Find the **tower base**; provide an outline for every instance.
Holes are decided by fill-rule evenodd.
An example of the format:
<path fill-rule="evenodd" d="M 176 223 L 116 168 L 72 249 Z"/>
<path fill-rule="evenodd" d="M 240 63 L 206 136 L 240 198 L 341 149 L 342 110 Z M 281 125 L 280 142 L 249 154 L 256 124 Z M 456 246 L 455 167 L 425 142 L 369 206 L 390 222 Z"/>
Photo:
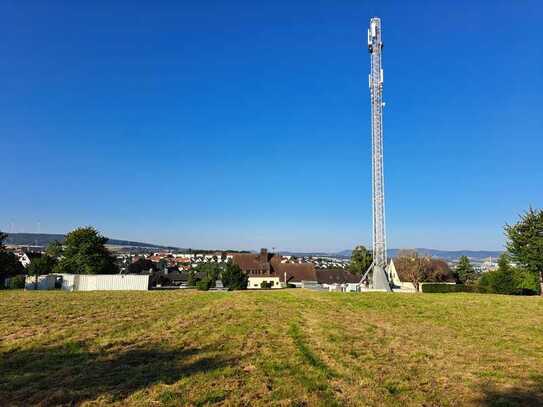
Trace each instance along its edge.
<path fill-rule="evenodd" d="M 383 290 L 389 292 L 391 291 L 390 283 L 388 281 L 386 273 L 383 267 L 374 265 L 372 269 L 372 288 L 378 290 Z"/>

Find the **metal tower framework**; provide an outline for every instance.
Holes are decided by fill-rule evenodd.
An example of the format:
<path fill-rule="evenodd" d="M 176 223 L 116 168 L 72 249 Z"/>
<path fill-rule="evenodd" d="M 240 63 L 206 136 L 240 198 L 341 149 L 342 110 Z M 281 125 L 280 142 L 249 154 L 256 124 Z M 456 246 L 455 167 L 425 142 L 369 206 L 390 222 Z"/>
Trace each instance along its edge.
<path fill-rule="evenodd" d="M 371 97 L 372 153 L 372 193 L 373 227 L 372 240 L 373 246 L 373 263 L 370 269 L 372 277 L 372 288 L 390 291 L 390 285 L 386 276 L 387 262 L 387 255 L 385 221 L 384 175 L 383 166 L 383 85 L 382 53 L 383 45 L 381 33 L 381 22 L 380 18 L 375 17 L 370 20 L 370 26 L 368 32 L 368 49 L 371 56 L 371 71 L 369 77 L 369 84 Z"/>

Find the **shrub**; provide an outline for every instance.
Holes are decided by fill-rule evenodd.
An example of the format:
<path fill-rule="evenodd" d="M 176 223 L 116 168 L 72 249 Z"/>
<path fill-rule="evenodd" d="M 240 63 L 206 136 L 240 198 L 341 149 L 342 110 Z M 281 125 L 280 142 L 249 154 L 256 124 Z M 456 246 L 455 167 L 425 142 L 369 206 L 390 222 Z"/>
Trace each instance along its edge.
<path fill-rule="evenodd" d="M 516 290 L 512 272 L 508 270 L 509 271 L 500 270 L 496 270 L 484 274 L 480 279 L 479 284 L 485 292 L 491 293 L 506 294 L 514 294 Z"/>
<path fill-rule="evenodd" d="M 260 285 L 261 288 L 264 289 L 271 289 L 273 285 L 273 282 L 271 281 L 262 281 Z"/>
<path fill-rule="evenodd" d="M 25 275 L 18 275 L 16 276 L 11 278 L 9 282 L 9 288 L 14 289 L 21 289 L 25 287 Z"/>
<path fill-rule="evenodd" d="M 192 269 L 189 273 L 187 284 L 190 287 L 195 287 L 200 280 L 197 277 L 194 271 Z"/>
<path fill-rule="evenodd" d="M 537 274 L 521 269 L 509 267 L 496 270 L 484 273 L 479 280 L 478 284 L 481 292 L 490 293 L 514 295 L 534 295 L 538 294 L 538 283 Z"/>
<path fill-rule="evenodd" d="M 422 284 L 422 293 L 441 293 L 462 292 L 479 292 L 476 286 L 460 284 L 433 284 Z"/>
<path fill-rule="evenodd" d="M 208 276 L 206 276 L 206 277 L 198 281 L 196 284 L 197 289 L 203 291 L 207 291 L 214 286 L 214 280 Z"/>

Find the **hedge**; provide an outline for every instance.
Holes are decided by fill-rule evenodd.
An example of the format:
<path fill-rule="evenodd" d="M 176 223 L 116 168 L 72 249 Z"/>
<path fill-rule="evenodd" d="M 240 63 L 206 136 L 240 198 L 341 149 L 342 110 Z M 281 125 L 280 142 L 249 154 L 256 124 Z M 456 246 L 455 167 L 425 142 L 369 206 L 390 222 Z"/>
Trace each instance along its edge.
<path fill-rule="evenodd" d="M 476 286 L 460 284 L 443 284 L 431 283 L 421 284 L 421 289 L 423 293 L 440 293 L 463 292 L 479 292 Z"/>

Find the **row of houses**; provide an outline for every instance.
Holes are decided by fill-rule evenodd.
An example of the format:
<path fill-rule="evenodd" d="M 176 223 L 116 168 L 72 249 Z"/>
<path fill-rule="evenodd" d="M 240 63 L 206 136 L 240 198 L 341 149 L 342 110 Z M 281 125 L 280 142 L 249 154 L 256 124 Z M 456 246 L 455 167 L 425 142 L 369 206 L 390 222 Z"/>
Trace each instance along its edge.
<path fill-rule="evenodd" d="M 258 254 L 250 253 L 244 253 L 234 254 L 232 259 L 233 263 L 238 265 L 241 269 L 248 277 L 248 289 L 257 289 L 264 287 L 275 289 L 289 287 L 321 287 L 326 289 L 340 285 L 356 284 L 360 282 L 360 277 L 352 274 L 344 269 L 322 269 L 318 268 L 312 263 L 285 262 L 283 257 L 279 254 L 269 253 L 264 247 Z"/>
<path fill-rule="evenodd" d="M 124 267 L 141 259 L 152 261 L 154 263 L 160 264 L 171 269 L 176 269 L 181 272 L 196 269 L 200 264 L 207 263 L 213 263 L 218 264 L 230 262 L 235 258 L 251 258 L 256 255 L 249 253 L 240 253 L 218 252 L 210 254 L 201 254 L 193 253 L 189 254 L 183 253 L 178 254 L 165 252 L 157 252 L 150 255 L 137 255 L 133 256 L 119 255 L 119 263 Z M 304 264 L 312 264 L 315 269 L 347 269 L 349 263 L 347 260 L 322 257 L 303 257 L 285 256 L 278 254 L 274 254 L 273 263 Z"/>

